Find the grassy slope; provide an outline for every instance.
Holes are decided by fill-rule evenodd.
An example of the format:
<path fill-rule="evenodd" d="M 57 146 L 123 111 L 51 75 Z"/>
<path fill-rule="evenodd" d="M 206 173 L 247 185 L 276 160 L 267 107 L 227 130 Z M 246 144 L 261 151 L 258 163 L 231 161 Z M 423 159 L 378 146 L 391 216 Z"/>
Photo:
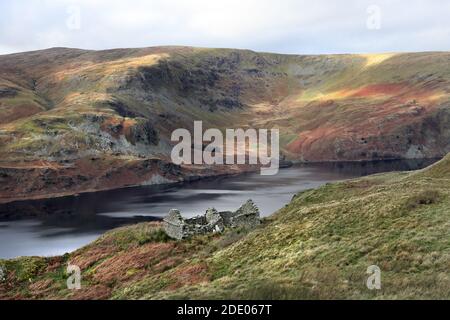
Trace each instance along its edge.
<path fill-rule="evenodd" d="M 231 230 L 220 236 L 212 235 L 179 242 L 167 239 L 156 224 L 141 224 L 111 231 L 92 244 L 64 257 L 48 258 L 24 258 L 0 262 L 7 270 L 7 281 L 0 286 L 0 296 L 4 298 L 147 298 L 230 298 L 319 299 L 404 298 L 411 299 L 450 298 L 450 279 L 448 267 L 450 263 L 450 155 L 438 163 L 426 169 L 414 172 L 382 174 L 328 185 L 296 195 L 291 202 L 268 219 L 256 231 Z M 65 279 L 64 269 L 68 261 L 79 265 L 83 271 L 83 289 L 74 293 L 64 289 Z M 365 286 L 367 266 L 377 264 L 382 270 L 382 291 L 370 291 Z"/>

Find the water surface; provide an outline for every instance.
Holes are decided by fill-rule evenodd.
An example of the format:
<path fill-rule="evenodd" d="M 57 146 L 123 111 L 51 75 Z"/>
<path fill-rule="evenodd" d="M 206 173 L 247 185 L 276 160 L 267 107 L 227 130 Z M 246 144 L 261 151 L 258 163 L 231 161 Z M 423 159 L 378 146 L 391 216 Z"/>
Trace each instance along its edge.
<path fill-rule="evenodd" d="M 0 258 L 9 258 L 27 255 L 51 256 L 70 252 L 92 241 L 107 230 L 136 222 L 160 219 L 166 215 L 170 209 L 177 208 L 187 217 L 204 213 L 207 208 L 214 207 L 220 211 L 235 210 L 248 199 L 252 199 L 260 209 L 263 217 L 269 215 L 287 204 L 295 193 L 306 189 L 315 188 L 328 182 L 352 178 L 379 172 L 419 169 L 429 164 L 434 160 L 420 161 L 386 161 L 355 163 L 339 163 L 302 165 L 280 170 L 276 176 L 261 176 L 258 172 L 229 177 L 223 177 L 170 186 L 153 186 L 132 188 L 45 200 L 25 201 L 10 204 L 0 205 Z"/>

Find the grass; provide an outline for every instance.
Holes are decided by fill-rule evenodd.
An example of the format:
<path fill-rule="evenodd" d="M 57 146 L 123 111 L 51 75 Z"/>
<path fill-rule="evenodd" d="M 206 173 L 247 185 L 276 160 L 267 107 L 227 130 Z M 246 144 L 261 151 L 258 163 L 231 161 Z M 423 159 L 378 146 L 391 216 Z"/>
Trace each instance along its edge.
<path fill-rule="evenodd" d="M 170 241 L 170 237 L 160 228 L 156 228 L 150 224 L 140 224 L 130 227 L 122 228 L 115 230 L 114 233 L 107 233 L 103 236 L 97 241 L 101 243 L 110 242 L 114 243 L 115 246 L 125 250 L 134 245 L 143 245 L 147 243 L 158 242 L 162 242 L 164 243 Z"/>
<path fill-rule="evenodd" d="M 14 260 L 3 261 L 0 265 L 5 273 L 14 273 L 16 277 L 19 281 L 27 281 L 31 282 L 37 275 L 45 269 L 46 265 L 45 259 L 37 257 L 28 257 Z"/>
<path fill-rule="evenodd" d="M 425 189 L 427 190 L 423 190 L 418 193 L 411 196 L 407 199 L 406 205 L 406 209 L 412 210 L 424 205 L 431 205 L 436 203 L 440 200 L 441 196 L 439 191 L 431 189 Z"/>
<path fill-rule="evenodd" d="M 417 180 L 414 174 L 395 173 L 370 177 L 326 186 L 298 194 L 287 207 L 279 211 L 263 229 L 256 230 L 234 245 L 215 252 L 208 260 L 212 276 L 210 282 L 201 286 L 183 288 L 175 293 L 165 292 L 153 296 L 169 298 L 187 293 L 191 298 L 227 298 L 231 297 L 263 299 L 308 299 L 312 298 L 327 299 L 418 299 L 449 298 L 450 280 L 447 269 L 450 260 L 450 248 L 448 215 L 450 207 L 447 188 L 441 181 Z M 365 286 L 367 266 L 377 264 L 382 270 L 382 290 L 375 292 L 368 290 Z"/>

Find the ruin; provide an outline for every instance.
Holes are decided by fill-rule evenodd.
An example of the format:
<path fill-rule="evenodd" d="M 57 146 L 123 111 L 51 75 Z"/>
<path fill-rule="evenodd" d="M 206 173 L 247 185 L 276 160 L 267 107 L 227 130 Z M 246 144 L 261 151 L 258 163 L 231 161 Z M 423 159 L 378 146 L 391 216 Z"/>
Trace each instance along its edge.
<path fill-rule="evenodd" d="M 260 215 L 259 210 L 252 200 L 250 199 L 237 210 L 233 212 L 229 211 L 218 212 L 216 209 L 212 208 L 208 209 L 204 215 L 197 216 L 190 218 L 183 218 L 179 210 L 175 209 L 170 210 L 169 214 L 163 221 L 163 227 L 168 236 L 179 240 L 188 238 L 192 236 L 217 232 L 223 232 L 226 227 L 233 228 L 241 227 L 250 228 L 260 224 Z"/>

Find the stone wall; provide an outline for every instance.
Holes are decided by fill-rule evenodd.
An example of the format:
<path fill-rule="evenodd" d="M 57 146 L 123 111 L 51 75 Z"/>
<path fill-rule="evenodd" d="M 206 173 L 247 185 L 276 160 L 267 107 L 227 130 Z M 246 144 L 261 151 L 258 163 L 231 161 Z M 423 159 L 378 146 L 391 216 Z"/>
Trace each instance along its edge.
<path fill-rule="evenodd" d="M 177 239 L 185 239 L 192 236 L 216 232 L 221 232 L 227 227 L 233 228 L 240 227 L 252 228 L 260 223 L 260 215 L 259 210 L 252 200 L 248 200 L 247 202 L 234 212 L 230 211 L 220 212 L 213 208 L 208 209 L 204 215 L 197 216 L 190 218 L 184 219 L 181 215 L 180 211 L 176 209 L 172 209 L 163 221 L 163 227 L 166 233 L 171 237 Z"/>

